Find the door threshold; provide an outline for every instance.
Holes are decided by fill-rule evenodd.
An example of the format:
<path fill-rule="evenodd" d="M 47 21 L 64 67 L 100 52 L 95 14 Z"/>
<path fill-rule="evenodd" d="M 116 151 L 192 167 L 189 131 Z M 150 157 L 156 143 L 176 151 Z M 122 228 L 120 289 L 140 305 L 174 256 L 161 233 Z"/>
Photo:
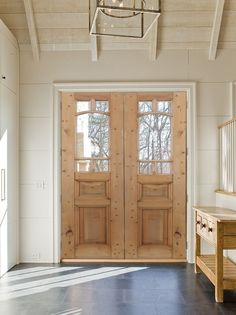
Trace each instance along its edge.
<path fill-rule="evenodd" d="M 185 263 L 188 261 L 185 259 L 61 259 L 61 262 L 64 263 L 79 263 L 92 264 L 101 263 L 112 264 L 116 263 L 125 264 L 132 264 L 130 263 L 137 264 L 150 264 L 169 263 Z"/>

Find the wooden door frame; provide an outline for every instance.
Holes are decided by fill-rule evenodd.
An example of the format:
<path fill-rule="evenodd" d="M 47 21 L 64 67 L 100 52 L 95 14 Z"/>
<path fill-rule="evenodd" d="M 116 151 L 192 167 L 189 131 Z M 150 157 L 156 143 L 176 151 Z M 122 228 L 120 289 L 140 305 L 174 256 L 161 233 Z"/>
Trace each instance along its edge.
<path fill-rule="evenodd" d="M 187 182 L 187 238 L 186 255 L 188 263 L 194 263 L 194 216 L 192 212 L 192 206 L 197 204 L 197 197 L 196 190 L 197 186 L 196 177 L 197 170 L 196 155 L 196 146 L 197 140 L 196 123 L 197 119 L 196 108 L 196 82 L 190 82 L 137 82 L 133 83 L 131 82 L 113 83 L 109 82 L 95 83 L 96 82 L 86 83 L 79 82 L 77 83 L 54 83 L 53 86 L 54 91 L 53 108 L 53 144 L 51 162 L 53 166 L 53 241 L 53 262 L 56 263 L 60 262 L 61 256 L 60 250 L 61 244 L 61 164 L 61 153 L 60 149 L 61 143 L 60 133 L 61 127 L 61 92 L 86 92 L 90 93 L 103 92 L 170 92 L 181 91 L 186 92 L 187 96 Z"/>

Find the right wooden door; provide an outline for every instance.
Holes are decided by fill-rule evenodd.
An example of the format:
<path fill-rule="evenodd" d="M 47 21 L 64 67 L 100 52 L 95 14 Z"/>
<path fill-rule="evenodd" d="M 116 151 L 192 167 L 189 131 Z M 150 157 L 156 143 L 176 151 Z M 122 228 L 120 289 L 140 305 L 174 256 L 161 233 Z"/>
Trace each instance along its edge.
<path fill-rule="evenodd" d="M 124 149 L 125 155 L 124 159 L 125 197 L 125 259 L 185 259 L 186 245 L 186 92 L 173 93 L 143 94 L 132 93 L 124 95 Z"/>
<path fill-rule="evenodd" d="M 164 260 L 185 259 L 186 243 L 185 231 L 186 226 L 186 95 L 183 91 L 176 93 L 120 93 L 98 94 L 64 93 L 62 100 L 62 258 L 89 259 Z M 95 149 L 91 152 L 92 143 Z"/>

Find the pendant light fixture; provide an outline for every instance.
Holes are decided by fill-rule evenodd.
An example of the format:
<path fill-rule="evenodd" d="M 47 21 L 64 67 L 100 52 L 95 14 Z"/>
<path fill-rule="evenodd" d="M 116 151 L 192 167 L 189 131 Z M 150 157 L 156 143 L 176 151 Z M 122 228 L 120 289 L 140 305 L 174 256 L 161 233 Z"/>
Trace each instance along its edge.
<path fill-rule="evenodd" d="M 160 0 L 89 0 L 90 34 L 100 36 L 112 36 L 121 37 L 140 38 L 144 38 L 160 15 Z"/>

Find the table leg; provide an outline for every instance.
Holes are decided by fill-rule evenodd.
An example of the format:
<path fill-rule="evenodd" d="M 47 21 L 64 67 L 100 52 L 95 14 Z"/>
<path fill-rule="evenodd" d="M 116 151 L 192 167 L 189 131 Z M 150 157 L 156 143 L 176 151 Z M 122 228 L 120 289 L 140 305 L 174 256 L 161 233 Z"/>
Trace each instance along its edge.
<path fill-rule="evenodd" d="M 195 273 L 200 273 L 201 271 L 202 270 L 198 267 L 197 262 L 197 256 L 200 256 L 201 250 L 201 240 L 200 236 L 196 233 L 195 238 Z"/>
<path fill-rule="evenodd" d="M 218 221 L 217 228 L 217 241 L 216 246 L 215 265 L 215 298 L 216 302 L 222 303 L 223 301 L 223 268 L 224 270 L 223 261 L 223 227 L 221 223 L 219 222 Z"/>

